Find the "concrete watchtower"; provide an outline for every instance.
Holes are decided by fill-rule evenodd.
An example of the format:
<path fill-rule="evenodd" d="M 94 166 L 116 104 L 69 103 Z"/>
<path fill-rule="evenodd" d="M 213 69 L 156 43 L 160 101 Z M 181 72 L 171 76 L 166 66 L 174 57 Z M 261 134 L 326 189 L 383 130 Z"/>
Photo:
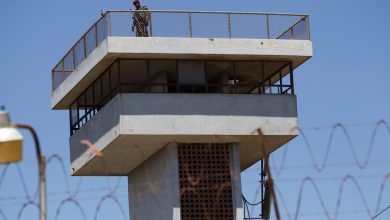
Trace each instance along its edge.
<path fill-rule="evenodd" d="M 243 219 L 240 173 L 264 157 L 259 145 L 267 138 L 265 146 L 268 153 L 274 151 L 298 135 L 297 112 L 293 73 L 296 68 L 312 56 L 312 44 L 310 40 L 309 19 L 307 15 L 227 12 L 153 11 L 137 13 L 148 13 L 146 21 L 138 23 L 149 37 L 137 37 L 131 32 L 132 20 L 138 16 L 130 11 L 108 11 L 96 22 L 66 54 L 54 68 L 52 72 L 53 84 L 52 109 L 69 110 L 70 120 L 70 145 L 72 174 L 78 176 L 128 176 L 130 213 L 132 219 L 180 219 L 184 220 L 213 219 Z M 90 140 L 104 155 L 102 160 L 79 142 L 83 140 Z M 255 132 L 260 128 L 265 136 L 261 139 Z"/>

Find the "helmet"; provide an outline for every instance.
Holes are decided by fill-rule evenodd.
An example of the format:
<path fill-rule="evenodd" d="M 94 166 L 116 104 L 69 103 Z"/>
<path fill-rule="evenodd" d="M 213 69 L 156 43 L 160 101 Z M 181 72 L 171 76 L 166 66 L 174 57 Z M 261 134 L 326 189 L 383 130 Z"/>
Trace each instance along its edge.
<path fill-rule="evenodd" d="M 134 0 L 133 3 L 133 4 L 140 3 L 140 1 L 138 0 Z"/>

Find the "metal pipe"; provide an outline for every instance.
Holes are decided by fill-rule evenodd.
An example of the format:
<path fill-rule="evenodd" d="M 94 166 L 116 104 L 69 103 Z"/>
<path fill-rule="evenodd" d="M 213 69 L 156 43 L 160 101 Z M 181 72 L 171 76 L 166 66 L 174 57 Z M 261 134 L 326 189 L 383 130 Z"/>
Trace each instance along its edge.
<path fill-rule="evenodd" d="M 192 17 L 191 13 L 188 13 L 189 23 L 189 37 L 192 38 L 193 36 L 192 21 Z"/>
<path fill-rule="evenodd" d="M 307 26 L 306 28 L 307 36 L 307 40 L 311 40 L 310 24 L 310 16 L 308 15 L 306 15 L 305 18 Z"/>
<path fill-rule="evenodd" d="M 111 36 L 111 23 L 110 14 L 112 13 L 107 13 L 108 18 L 107 16 L 108 30 L 108 36 Z"/>
<path fill-rule="evenodd" d="M 247 12 L 227 11 L 198 11 L 178 10 L 146 10 L 148 12 L 154 12 L 173 13 L 190 13 L 209 14 L 229 14 L 227 13 L 234 14 L 241 14 L 260 15 L 272 15 L 291 16 L 307 16 L 307 14 L 287 13 L 277 13 L 257 12 Z M 114 12 L 131 12 L 131 10 L 109 10 L 105 13 Z M 141 12 L 145 10 L 139 10 L 137 10 Z"/>
<path fill-rule="evenodd" d="M 76 68 L 76 59 L 74 46 L 72 50 L 72 54 L 73 62 L 72 60 L 73 64 L 73 70 L 77 69 Z"/>
<path fill-rule="evenodd" d="M 290 77 L 290 86 L 292 95 L 296 94 L 295 93 L 294 84 L 294 78 L 293 74 L 294 70 L 293 63 L 291 62 L 289 63 Z"/>
<path fill-rule="evenodd" d="M 97 48 L 99 43 L 97 42 L 99 42 L 98 35 L 98 27 L 96 22 L 95 26 L 94 30 L 95 28 L 95 48 Z"/>
<path fill-rule="evenodd" d="M 231 15 L 232 14 L 228 13 L 228 32 L 229 38 L 232 38 L 231 25 Z"/>
<path fill-rule="evenodd" d="M 150 37 L 153 37 L 153 33 L 152 22 L 152 16 L 153 18 L 152 13 L 150 13 L 150 19 L 149 23 L 150 33 Z"/>
<path fill-rule="evenodd" d="M 271 38 L 270 31 L 270 20 L 269 15 L 266 15 L 266 22 L 267 34 L 267 38 L 270 39 Z"/>
<path fill-rule="evenodd" d="M 42 154 L 39 141 L 37 134 L 32 126 L 24 124 L 15 124 L 16 128 L 28 130 L 31 134 L 33 138 L 35 146 L 37 159 L 38 163 L 39 173 L 39 204 L 40 216 L 40 220 L 46 220 L 47 213 L 46 208 L 46 174 L 45 170 L 46 162 L 45 158 Z"/>

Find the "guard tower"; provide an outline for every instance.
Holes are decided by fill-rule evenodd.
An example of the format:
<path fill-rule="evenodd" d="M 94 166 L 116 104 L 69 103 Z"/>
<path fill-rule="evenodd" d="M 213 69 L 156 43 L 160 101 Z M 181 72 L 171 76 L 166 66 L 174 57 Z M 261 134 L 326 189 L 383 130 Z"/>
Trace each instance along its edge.
<path fill-rule="evenodd" d="M 129 204 L 131 219 L 172 219 L 176 220 L 221 219 L 243 219 L 243 212 L 240 173 L 263 158 L 261 144 L 265 145 L 267 153 L 273 152 L 298 135 L 297 126 L 297 104 L 294 92 L 294 70 L 312 56 L 312 44 L 310 40 L 309 19 L 308 15 L 228 12 L 155 11 L 141 12 L 123 11 L 108 11 L 82 36 L 52 70 L 53 89 L 51 101 L 53 110 L 69 110 L 71 169 L 74 176 L 128 176 L 129 194 Z M 136 37 L 131 30 L 135 13 L 148 13 L 150 19 L 146 29 L 149 37 Z M 101 159 L 79 141 L 88 140 L 105 155 Z M 255 132 L 260 128 L 264 136 L 260 138 Z"/>

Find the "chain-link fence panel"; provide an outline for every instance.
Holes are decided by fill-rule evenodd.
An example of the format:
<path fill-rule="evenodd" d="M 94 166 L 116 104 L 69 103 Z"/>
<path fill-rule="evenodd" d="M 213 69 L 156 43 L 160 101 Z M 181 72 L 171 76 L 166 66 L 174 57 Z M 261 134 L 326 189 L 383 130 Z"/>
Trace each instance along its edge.
<path fill-rule="evenodd" d="M 257 13 L 231 12 L 182 11 L 108 11 L 96 22 L 87 31 L 68 52 L 52 71 L 53 91 L 87 58 L 89 54 L 103 42 L 108 36 L 127 37 L 172 37 L 195 38 L 233 38 L 256 39 L 283 39 L 310 40 L 309 19 L 307 15 Z"/>

